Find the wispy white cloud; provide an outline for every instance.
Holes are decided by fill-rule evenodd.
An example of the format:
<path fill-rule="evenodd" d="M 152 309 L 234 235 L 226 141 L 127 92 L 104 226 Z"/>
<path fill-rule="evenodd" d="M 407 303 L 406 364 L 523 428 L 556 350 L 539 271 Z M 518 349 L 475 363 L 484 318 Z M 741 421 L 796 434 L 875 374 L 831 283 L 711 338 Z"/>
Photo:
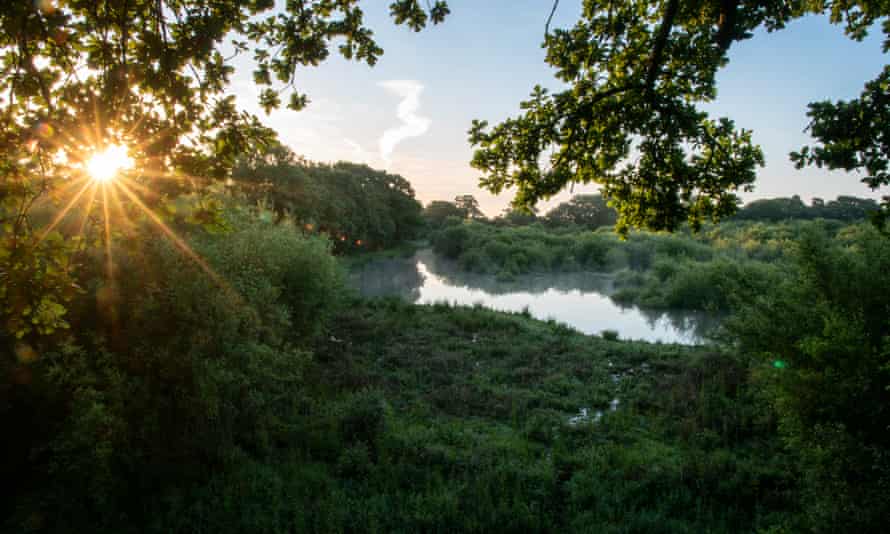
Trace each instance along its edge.
<path fill-rule="evenodd" d="M 420 95 L 425 87 L 420 82 L 413 80 L 391 80 L 378 84 L 382 87 L 402 98 L 397 110 L 397 118 L 403 122 L 400 126 L 386 130 L 379 140 L 380 156 L 388 168 L 392 162 L 392 154 L 397 145 L 405 139 L 422 135 L 429 129 L 431 123 L 430 119 L 417 114 L 420 107 Z"/>
<path fill-rule="evenodd" d="M 372 165 L 379 161 L 374 153 L 366 150 L 359 142 L 345 136 L 342 141 L 351 149 L 351 154 L 348 159 L 351 161 Z"/>

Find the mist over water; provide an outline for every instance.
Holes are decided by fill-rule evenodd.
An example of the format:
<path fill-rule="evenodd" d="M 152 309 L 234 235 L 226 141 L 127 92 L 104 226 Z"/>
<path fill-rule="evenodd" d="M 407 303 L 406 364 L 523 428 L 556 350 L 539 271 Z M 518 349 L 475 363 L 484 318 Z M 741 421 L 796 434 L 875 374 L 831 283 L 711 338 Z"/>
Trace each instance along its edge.
<path fill-rule="evenodd" d="M 620 338 L 670 343 L 697 344 L 706 342 L 705 336 L 717 325 L 717 319 L 708 314 L 699 312 L 655 311 L 619 305 L 609 297 L 615 291 L 613 278 L 610 274 L 589 272 L 526 275 L 509 282 L 499 281 L 495 276 L 470 273 L 462 270 L 452 262 L 440 258 L 426 248 L 409 258 L 376 260 L 351 274 L 351 284 L 366 297 L 399 296 L 410 302 L 424 304 L 446 301 L 453 304 L 464 305 L 480 304 L 490 309 L 517 312 L 527 308 L 533 317 L 540 319 L 554 319 L 587 334 L 599 334 L 604 330 L 617 330 Z"/>

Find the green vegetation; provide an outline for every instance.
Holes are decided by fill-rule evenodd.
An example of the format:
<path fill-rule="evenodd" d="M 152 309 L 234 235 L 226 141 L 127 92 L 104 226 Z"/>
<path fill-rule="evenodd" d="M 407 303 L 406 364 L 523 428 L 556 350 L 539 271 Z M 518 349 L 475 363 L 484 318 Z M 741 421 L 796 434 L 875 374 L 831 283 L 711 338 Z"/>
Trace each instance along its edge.
<path fill-rule="evenodd" d="M 575 195 L 567 202 L 563 202 L 548 212 L 545 218 L 546 224 L 552 226 L 575 226 L 585 228 L 590 230 L 606 226 L 613 226 L 617 220 L 617 213 L 613 208 L 609 207 L 606 200 L 601 195 L 595 194 L 593 195 Z"/>
<path fill-rule="evenodd" d="M 11 525 L 53 531 L 80 525 L 111 531 L 209 531 L 220 532 L 310 530 L 325 531 L 509 530 L 599 530 L 625 532 L 665 525 L 673 531 L 734 531 L 733 525 L 772 524 L 788 504 L 782 490 L 790 481 L 768 419 L 760 421 L 745 378 L 745 363 L 711 350 L 606 341 L 580 335 L 563 326 L 479 309 L 415 307 L 392 300 L 375 303 L 352 302 L 336 315 L 330 329 L 313 344 L 314 364 L 298 351 L 278 362 L 279 349 L 246 340 L 209 360 L 211 347 L 185 349 L 190 359 L 169 358 L 163 350 L 150 360 L 153 373 L 132 369 L 133 361 L 69 351 L 64 376 L 50 386 L 73 390 L 73 414 L 52 442 L 52 477 L 19 498 Z M 157 372 L 171 388 L 152 392 Z M 251 365 L 251 356 L 265 359 L 265 365 Z"/>
<path fill-rule="evenodd" d="M 869 2 L 742 3 L 711 0 L 698 3 L 588 0 L 575 30 L 547 33 L 548 60 L 571 87 L 552 97 L 539 87 L 519 117 L 494 128 L 473 124 L 474 165 L 488 174 L 482 184 L 495 192 L 516 186 L 518 197 L 504 224 L 486 224 L 472 195 L 426 209 L 435 249 L 469 269 L 509 276 L 534 270 L 610 269 L 618 272 L 622 298 L 652 306 L 720 309 L 731 312 L 720 345 L 693 347 L 620 341 L 616 331 L 587 337 L 560 323 L 472 308 L 362 300 L 348 291 L 335 252 L 410 246 L 424 216 L 406 179 L 353 164 L 315 165 L 295 159 L 255 117 L 238 111 L 226 88 L 233 69 L 219 49 L 230 38 L 236 54 L 253 53 L 260 103 L 268 112 L 289 92 L 289 108 L 302 109 L 308 99 L 292 91 L 296 68 L 327 60 L 332 45 L 345 57 L 373 65 L 382 53 L 356 0 L 270 1 L 161 0 L 150 2 L 0 2 L 0 348 L 0 477 L 0 530 L 7 532 L 642 532 L 881 532 L 890 510 L 890 240 L 873 227 L 836 221 L 739 222 L 691 234 L 632 233 L 626 241 L 594 228 L 612 220 L 600 197 L 582 198 L 555 211 L 556 224 L 520 226 L 535 200 L 557 193 L 568 181 L 599 181 L 618 211 L 617 227 L 694 228 L 735 211 L 735 191 L 750 186 L 762 152 L 728 120 L 712 121 L 694 105 L 714 98 L 715 76 L 731 44 L 762 25 L 773 30 L 804 14 L 829 11 L 858 40 L 888 9 Z M 797 164 L 865 170 L 870 187 L 887 184 L 887 68 L 854 102 L 811 104 L 812 132 L 821 145 L 792 155 Z M 390 16 L 416 31 L 447 17 L 446 1 L 393 0 Z M 90 175 L 90 158 L 107 150 L 128 152 L 134 161 Z M 841 205 L 843 221 L 858 217 L 864 206 Z M 542 150 L 554 150 L 547 173 L 539 170 Z M 640 151 L 637 163 L 622 168 L 632 147 Z"/>
<path fill-rule="evenodd" d="M 763 151 L 752 141 L 752 131 L 737 128 L 730 118 L 711 118 L 701 107 L 717 98 L 717 73 L 728 64 L 731 47 L 759 33 L 783 30 L 792 21 L 814 15 L 826 16 L 850 38 L 861 42 L 872 29 L 884 33 L 883 51 L 890 51 L 890 4 L 855 0 L 845 2 L 764 0 L 760 1 L 708 0 L 688 4 L 679 0 L 630 0 L 619 3 L 608 0 L 585 0 L 577 22 L 570 29 L 545 29 L 546 62 L 554 69 L 560 89 L 552 93 L 539 84 L 520 105 L 520 113 L 491 127 L 486 120 L 475 120 L 469 131 L 470 142 L 477 147 L 471 164 L 483 173 L 479 185 L 496 194 L 512 190 L 514 208 L 528 208 L 575 183 L 596 183 L 619 214 L 616 227 L 622 233 L 634 228 L 675 231 L 685 223 L 695 229 L 733 214 L 737 207 L 737 192 L 752 191 L 757 167 L 764 165 Z M 863 172 L 862 182 L 873 190 L 890 184 L 890 101 L 886 98 L 890 77 L 890 64 L 867 84 L 859 97 L 848 101 L 810 103 L 807 114 L 815 145 L 790 154 L 798 169 L 809 165 Z M 890 197 L 884 197 L 883 211 L 874 220 L 880 227 L 890 213 Z"/>
<path fill-rule="evenodd" d="M 798 489 L 806 529 L 823 532 L 842 522 L 845 530 L 877 531 L 885 529 L 890 492 L 890 312 L 890 240 L 868 227 L 851 228 L 845 239 L 833 241 L 818 233 L 805 233 L 794 248 L 795 261 L 779 285 L 745 303 L 739 314 L 726 325 L 741 351 L 782 370 L 766 380 L 763 387 L 778 418 L 780 434 L 786 447 L 793 452 L 793 461 L 800 478 Z"/>
<path fill-rule="evenodd" d="M 841 195 L 837 199 L 826 202 L 822 199 L 814 198 L 811 206 L 806 206 L 798 195 L 791 198 L 779 198 L 755 200 L 742 207 L 734 217 L 735 220 L 753 220 L 777 222 L 792 219 L 829 219 L 850 222 L 864 220 L 877 215 L 880 209 L 879 204 L 873 200 Z"/>
<path fill-rule="evenodd" d="M 13 532 L 97 532 L 472 531 L 666 532 L 815 531 L 854 525 L 866 531 L 879 530 L 888 510 L 887 416 L 889 369 L 887 362 L 890 243 L 869 226 L 800 221 L 778 225 L 739 223 L 712 228 L 700 236 L 634 234 L 625 242 L 608 233 L 554 232 L 539 226 L 508 228 L 467 221 L 446 227 L 493 239 L 521 236 L 544 247 L 575 246 L 582 237 L 603 245 L 605 261 L 622 261 L 625 273 L 662 277 L 667 264 L 686 265 L 738 310 L 722 345 L 690 347 L 621 341 L 616 331 L 588 337 L 556 322 L 474 308 L 411 305 L 395 299 L 364 301 L 346 292 L 328 240 L 223 197 L 226 232 L 211 233 L 200 227 L 173 225 L 207 264 L 206 270 L 168 241 L 119 240 L 112 279 L 101 254 L 86 259 L 80 294 L 71 304 L 70 331 L 35 339 L 1 338 L 13 353 L 3 361 L 0 411 L 5 427 L 18 429 L 4 443 L 3 476 L 26 482 L 4 496 L 2 530 Z M 771 269 L 769 289 L 756 277 L 723 286 L 749 264 Z M 146 221 L 135 221 L 132 235 L 139 235 Z M 708 267 L 726 271 L 701 277 Z"/>
<path fill-rule="evenodd" d="M 476 222 L 462 223 L 455 221 L 430 236 L 435 252 L 458 262 L 462 269 L 474 272 L 494 274 L 505 281 L 530 272 L 589 270 L 614 272 L 619 291 L 612 297 L 619 301 L 655 309 L 677 308 L 693 310 L 730 311 L 735 301 L 745 301 L 757 295 L 767 294 L 783 275 L 789 247 L 806 232 L 816 232 L 844 244 L 857 227 L 846 227 L 839 221 L 793 221 L 772 225 L 761 223 L 735 222 L 707 228 L 697 234 L 686 233 L 664 234 L 638 232 L 621 239 L 609 231 L 590 232 L 576 227 L 548 227 L 538 224 L 514 228 Z"/>
<path fill-rule="evenodd" d="M 251 204 L 261 203 L 269 207 L 279 220 L 288 217 L 306 231 L 330 236 L 336 252 L 350 252 L 360 250 L 375 250 L 399 246 L 418 235 L 424 222 L 421 217 L 422 206 L 415 198 L 413 188 L 405 178 L 359 165 L 343 162 L 332 165 L 316 164 L 301 160 L 285 147 L 277 147 L 258 161 L 246 160 L 236 168 L 232 188 Z"/>
<path fill-rule="evenodd" d="M 516 227 L 477 222 L 461 223 L 455 220 L 430 236 L 436 253 L 458 262 L 461 268 L 473 272 L 495 274 L 502 280 L 510 280 L 519 275 L 536 272 L 588 270 L 613 272 L 616 277 L 617 292 L 611 297 L 617 301 L 652 309 L 677 309 L 727 312 L 759 295 L 769 294 L 785 275 L 789 260 L 788 253 L 802 236 L 815 232 L 838 246 L 849 246 L 850 239 L 862 231 L 861 226 L 847 226 L 840 220 L 819 220 L 814 221 L 791 220 L 778 224 L 738 221 L 707 227 L 699 233 L 658 234 L 638 231 L 621 240 L 610 231 L 589 232 L 575 226 L 557 227 L 538 224 Z"/>
<path fill-rule="evenodd" d="M 340 275 L 326 240 L 302 236 L 286 225 L 272 226 L 237 211 L 230 211 L 230 222 L 239 228 L 223 237 L 199 232 L 189 239 L 192 250 L 209 264 L 212 276 L 170 243 L 160 240 L 115 249 L 114 277 L 105 277 L 104 258 L 96 257 L 82 283 L 83 293 L 70 308 L 70 333 L 38 340 L 17 340 L 4 331 L 1 341 L 13 350 L 2 362 L 2 420 L 9 431 L 4 439 L 3 476 L 22 482 L 4 497 L 3 514 L 13 514 L 6 528 L 56 531 L 93 529 L 91 525 L 121 528 L 122 517 L 138 518 L 135 530 L 149 524 L 148 504 L 172 488 L 206 480 L 212 473 L 231 468 L 247 458 L 266 456 L 294 438 L 305 369 L 311 357 L 310 344 L 340 296 Z"/>

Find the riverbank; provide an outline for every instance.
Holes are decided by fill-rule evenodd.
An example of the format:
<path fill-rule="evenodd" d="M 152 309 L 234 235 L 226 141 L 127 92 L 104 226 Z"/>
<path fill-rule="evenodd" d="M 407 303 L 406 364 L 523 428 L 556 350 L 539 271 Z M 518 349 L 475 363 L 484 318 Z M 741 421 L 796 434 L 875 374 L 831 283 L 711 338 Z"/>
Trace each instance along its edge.
<path fill-rule="evenodd" d="M 805 233 L 817 233 L 834 242 L 845 244 L 862 229 L 864 225 L 846 225 L 837 221 L 815 220 L 766 224 L 755 222 L 736 222 L 706 227 L 699 233 L 665 233 L 633 232 L 623 240 L 609 229 L 601 228 L 595 232 L 573 227 L 549 228 L 539 224 L 518 227 L 500 226 L 473 221 L 465 222 L 456 221 L 432 233 L 431 242 L 437 254 L 455 262 L 466 272 L 496 275 L 499 280 L 508 281 L 529 273 L 552 273 L 590 271 L 615 273 L 615 300 L 625 305 L 635 305 L 653 310 L 678 310 L 720 313 L 730 312 L 738 301 L 749 301 L 759 295 L 767 294 L 782 278 L 788 269 L 794 245 Z"/>
<path fill-rule="evenodd" d="M 530 316 L 543 320 L 553 319 L 566 324 L 586 334 L 599 335 L 608 332 L 623 339 L 700 344 L 706 342 L 719 324 L 719 315 L 707 312 L 640 308 L 615 298 L 617 273 L 591 271 L 534 273 L 516 276 L 507 282 L 492 274 L 467 272 L 458 262 L 444 258 L 429 249 L 423 249 L 408 257 L 375 257 L 369 261 L 349 266 L 349 283 L 365 297 L 398 296 L 409 303 L 430 304 L 441 302 L 469 306 L 480 305 L 493 310 L 512 312 L 526 311 Z"/>

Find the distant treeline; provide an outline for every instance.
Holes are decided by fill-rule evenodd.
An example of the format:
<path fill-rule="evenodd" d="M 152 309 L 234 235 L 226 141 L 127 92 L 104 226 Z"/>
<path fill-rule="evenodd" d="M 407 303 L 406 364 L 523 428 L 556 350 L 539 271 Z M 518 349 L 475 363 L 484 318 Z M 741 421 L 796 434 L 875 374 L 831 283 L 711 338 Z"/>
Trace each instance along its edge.
<path fill-rule="evenodd" d="M 524 211 L 509 208 L 495 218 L 487 218 L 473 195 L 459 195 L 453 201 L 435 200 L 424 207 L 417 201 L 411 183 L 402 176 L 372 169 L 366 165 L 343 162 L 332 164 L 313 163 L 298 157 L 283 146 L 271 150 L 263 157 L 242 162 L 234 172 L 232 186 L 234 193 L 252 203 L 263 203 L 280 219 L 291 218 L 304 232 L 328 235 L 336 252 L 393 248 L 430 230 L 440 230 L 448 220 L 471 220 L 499 226 L 518 227 L 537 223 L 551 228 L 570 227 L 591 230 L 616 223 L 617 213 L 600 194 L 578 194 L 541 215 L 535 209 Z M 796 195 L 791 198 L 779 198 L 756 200 L 740 208 L 733 220 L 775 222 L 789 220 L 827 219 L 848 222 L 864 220 L 879 204 L 871 199 L 843 196 L 827 202 L 816 197 L 809 207 Z"/>
<path fill-rule="evenodd" d="M 577 226 L 589 229 L 613 225 L 617 218 L 617 212 L 607 205 L 606 201 L 600 194 L 588 194 L 584 195 L 576 195 L 566 202 L 561 203 L 543 216 L 539 216 L 536 210 L 524 211 L 507 208 L 501 215 L 488 220 L 481 211 L 477 200 L 471 195 L 457 196 L 453 202 L 439 200 L 433 201 L 424 208 L 423 217 L 431 228 L 439 228 L 448 218 L 466 219 L 480 221 L 486 221 L 499 226 L 523 226 L 535 223 L 542 223 L 549 226 Z"/>
<path fill-rule="evenodd" d="M 591 229 L 614 225 L 618 213 L 608 205 L 606 200 L 599 194 L 574 195 L 569 201 L 561 203 L 542 216 L 535 211 L 522 211 L 509 208 L 495 218 L 487 219 L 480 210 L 478 203 L 472 195 L 457 196 L 454 202 L 436 200 L 427 205 L 423 212 L 424 218 L 434 227 L 438 227 L 449 217 L 489 222 L 493 224 L 507 226 L 521 226 L 538 223 L 553 227 L 564 226 L 575 226 Z M 775 222 L 790 220 L 828 219 L 849 222 L 865 220 L 869 214 L 878 210 L 879 205 L 875 200 L 850 196 L 840 196 L 835 200 L 826 201 L 815 197 L 809 207 L 796 195 L 790 198 L 775 198 L 755 200 L 742 207 L 732 219 L 737 220 Z"/>
<path fill-rule="evenodd" d="M 306 232 L 327 235 L 333 242 L 335 251 L 342 252 L 359 249 L 379 249 L 395 246 L 407 239 L 414 238 L 423 225 L 422 206 L 416 199 L 412 185 L 402 176 L 372 169 L 366 165 L 343 162 L 332 164 L 312 163 L 297 157 L 287 149 L 281 148 L 262 159 L 243 162 L 235 171 L 232 188 L 249 201 L 264 203 L 279 219 L 290 218 Z"/>
<path fill-rule="evenodd" d="M 868 218 L 869 214 L 878 210 L 880 206 L 875 200 L 850 196 L 838 196 L 836 200 L 831 200 L 827 202 L 820 198 L 814 198 L 811 205 L 807 206 L 798 195 L 788 198 L 776 198 L 755 200 L 743 206 L 733 218 L 741 220 L 769 221 L 773 222 L 794 219 L 830 219 L 850 222 L 863 220 Z"/>

